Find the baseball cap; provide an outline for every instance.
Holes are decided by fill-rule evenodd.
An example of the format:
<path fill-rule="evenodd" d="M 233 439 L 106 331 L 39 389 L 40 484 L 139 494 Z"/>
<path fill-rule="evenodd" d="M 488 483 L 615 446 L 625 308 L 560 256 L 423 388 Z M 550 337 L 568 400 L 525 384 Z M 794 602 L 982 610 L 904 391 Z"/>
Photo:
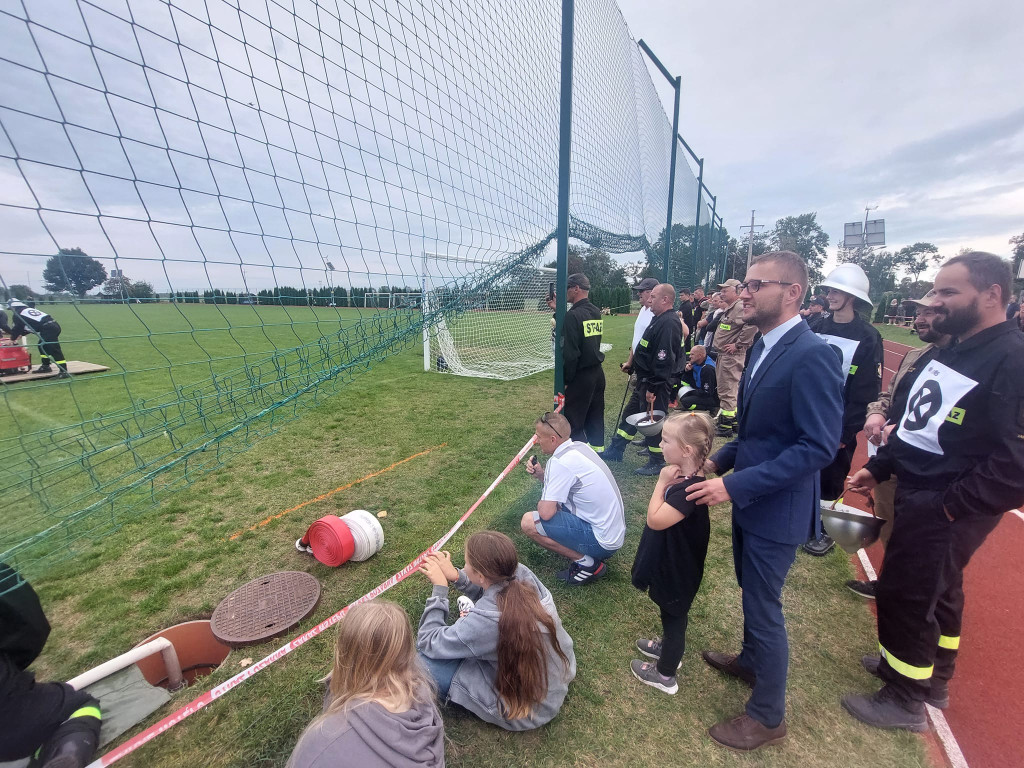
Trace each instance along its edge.
<path fill-rule="evenodd" d="M 575 273 L 567 277 L 567 287 L 576 286 L 583 290 L 589 291 L 591 286 L 588 278 L 583 273 Z"/>
<path fill-rule="evenodd" d="M 741 285 L 740 281 L 734 278 L 731 278 L 721 284 L 717 284 L 719 288 L 730 287 L 737 287 Z"/>
<path fill-rule="evenodd" d="M 813 304 L 818 305 L 824 308 L 827 304 L 826 300 L 818 296 L 814 296 L 809 300 L 809 304 Z"/>
<path fill-rule="evenodd" d="M 933 293 L 929 292 L 919 299 L 908 299 L 904 300 L 904 303 L 916 304 L 925 308 L 933 306 L 935 302 L 935 297 Z"/>
<path fill-rule="evenodd" d="M 648 277 L 643 279 L 636 285 L 632 288 L 636 292 L 641 292 L 651 290 L 656 287 L 659 283 L 655 278 Z"/>

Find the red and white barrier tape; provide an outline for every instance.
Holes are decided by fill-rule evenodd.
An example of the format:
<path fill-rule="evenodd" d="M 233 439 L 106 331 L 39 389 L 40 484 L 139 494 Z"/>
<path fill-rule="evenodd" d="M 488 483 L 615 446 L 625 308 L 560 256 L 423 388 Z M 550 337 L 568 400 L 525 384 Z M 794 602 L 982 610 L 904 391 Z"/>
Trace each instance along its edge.
<path fill-rule="evenodd" d="M 173 713 L 130 739 L 122 745 L 90 763 L 86 768 L 98 768 L 111 765 L 134 751 L 240 685 L 253 676 L 320 634 L 338 622 L 352 606 L 372 600 L 402 581 L 419 568 L 428 553 L 442 548 L 461 527 L 468 518 L 522 459 L 537 440 L 534 434 L 473 505 L 462 516 L 451 529 L 427 550 L 421 553 L 408 565 L 372 590 L 261 660 L 253 664 L 219 685 L 207 691 Z"/>

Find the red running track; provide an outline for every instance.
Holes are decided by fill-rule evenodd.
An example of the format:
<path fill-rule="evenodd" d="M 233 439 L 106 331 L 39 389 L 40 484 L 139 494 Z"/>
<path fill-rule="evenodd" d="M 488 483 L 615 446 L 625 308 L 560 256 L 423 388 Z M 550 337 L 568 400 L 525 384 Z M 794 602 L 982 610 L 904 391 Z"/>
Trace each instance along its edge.
<path fill-rule="evenodd" d="M 1020 651 L 1024 634 L 1024 570 L 1020 566 L 1020 555 L 1024 550 L 1024 515 L 1007 513 L 965 570 L 965 606 L 957 671 L 950 687 L 951 704 L 944 714 L 970 768 L 1024 768 L 1024 743 L 1019 730 L 1024 724 L 1024 671 Z M 882 381 L 885 387 L 909 347 L 885 340 L 885 368 Z M 853 466 L 854 472 L 866 462 L 866 448 L 861 434 Z M 880 569 L 883 549 L 877 544 L 867 551 L 875 570 Z M 849 493 L 843 501 L 862 508 L 861 497 Z"/>

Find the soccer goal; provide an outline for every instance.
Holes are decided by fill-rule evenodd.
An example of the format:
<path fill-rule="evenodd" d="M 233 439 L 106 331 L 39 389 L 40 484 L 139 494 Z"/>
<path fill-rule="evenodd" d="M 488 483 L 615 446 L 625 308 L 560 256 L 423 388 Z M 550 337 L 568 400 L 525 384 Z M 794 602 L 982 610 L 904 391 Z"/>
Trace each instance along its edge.
<path fill-rule="evenodd" d="M 432 368 L 461 375 L 509 380 L 527 376 L 553 367 L 552 310 L 547 307 L 547 298 L 554 288 L 555 270 L 513 262 L 504 265 L 499 259 L 487 260 L 425 252 L 422 261 L 422 307 L 425 321 L 423 338 L 424 371 Z M 444 312 L 445 307 L 453 306 L 456 312 Z"/>
<path fill-rule="evenodd" d="M 367 292 L 364 296 L 364 308 L 392 309 L 392 293 L 388 292 Z"/>

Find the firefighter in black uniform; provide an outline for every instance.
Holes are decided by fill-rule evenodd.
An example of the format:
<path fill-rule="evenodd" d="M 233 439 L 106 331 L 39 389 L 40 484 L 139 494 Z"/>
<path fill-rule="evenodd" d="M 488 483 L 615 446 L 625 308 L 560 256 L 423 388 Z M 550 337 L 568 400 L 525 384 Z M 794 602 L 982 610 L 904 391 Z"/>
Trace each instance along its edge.
<path fill-rule="evenodd" d="M 58 682 L 38 683 L 27 668 L 42 650 L 51 629 L 34 590 L 7 565 L 0 562 L 0 725 L 0 762 L 33 758 L 29 766 L 80 768 L 89 763 L 98 744 L 101 718 L 99 702 L 87 693 Z"/>
<path fill-rule="evenodd" d="M 675 289 L 671 284 L 663 283 L 652 290 L 651 309 L 655 316 L 646 330 L 634 354 L 632 366 L 637 375 L 638 383 L 624 412 L 624 416 L 647 411 L 652 404 L 654 409 L 667 413 L 676 355 L 681 353 L 682 328 L 678 318 L 672 310 L 675 299 Z M 626 421 L 624 417 L 610 446 L 603 458 L 607 461 L 622 461 L 626 445 L 634 438 L 637 429 Z M 664 464 L 659 435 L 644 437 L 649 456 L 649 463 L 635 471 L 640 475 L 658 475 Z"/>
<path fill-rule="evenodd" d="M 827 501 L 837 500 L 842 494 L 851 468 L 859 434 L 862 429 L 868 405 L 878 400 L 881 389 L 881 374 L 884 352 L 880 334 L 857 310 L 872 307 L 868 277 L 858 265 L 846 262 L 831 272 L 822 285 L 828 288 L 826 297 L 831 314 L 817 322 L 813 329 L 838 355 L 845 378 L 843 426 L 840 435 L 840 444 L 832 463 L 820 472 L 820 499 Z M 820 529 L 818 535 L 803 545 L 804 552 L 816 556 L 825 556 L 834 546 L 834 541 Z"/>
<path fill-rule="evenodd" d="M 893 527 L 876 591 L 880 657 L 864 657 L 864 667 L 884 680 L 884 687 L 872 696 L 844 696 L 843 705 L 855 718 L 876 727 L 927 730 L 924 702 L 941 708 L 948 703 L 948 683 L 954 673 L 964 601 L 963 569 L 1005 512 L 1024 503 L 1024 337 L 1003 314 L 1011 280 L 1009 264 L 993 254 L 973 252 L 950 259 L 938 272 L 933 290 L 934 330 L 954 337 L 952 342 L 906 374 L 910 392 L 886 444 L 849 482 L 849 490 L 864 493 L 894 473 L 898 476 Z"/>
<path fill-rule="evenodd" d="M 572 306 L 565 316 L 562 339 L 565 393 L 564 414 L 572 428 L 571 440 L 587 443 L 595 452 L 602 453 L 604 449 L 604 408 L 605 378 L 602 365 L 605 356 L 600 350 L 603 327 L 603 321 L 599 308 L 589 301 L 590 282 L 584 274 L 568 275 L 566 295 Z"/>
<path fill-rule="evenodd" d="M 61 327 L 50 315 L 18 300 L 10 300 L 9 306 L 13 314 L 11 333 L 12 340 L 16 341 L 21 336 L 33 333 L 39 338 L 41 365 L 32 373 L 47 373 L 52 371 L 51 360 L 57 363 L 59 371 L 57 378 L 70 378 L 67 368 L 67 364 L 59 342 Z"/>

